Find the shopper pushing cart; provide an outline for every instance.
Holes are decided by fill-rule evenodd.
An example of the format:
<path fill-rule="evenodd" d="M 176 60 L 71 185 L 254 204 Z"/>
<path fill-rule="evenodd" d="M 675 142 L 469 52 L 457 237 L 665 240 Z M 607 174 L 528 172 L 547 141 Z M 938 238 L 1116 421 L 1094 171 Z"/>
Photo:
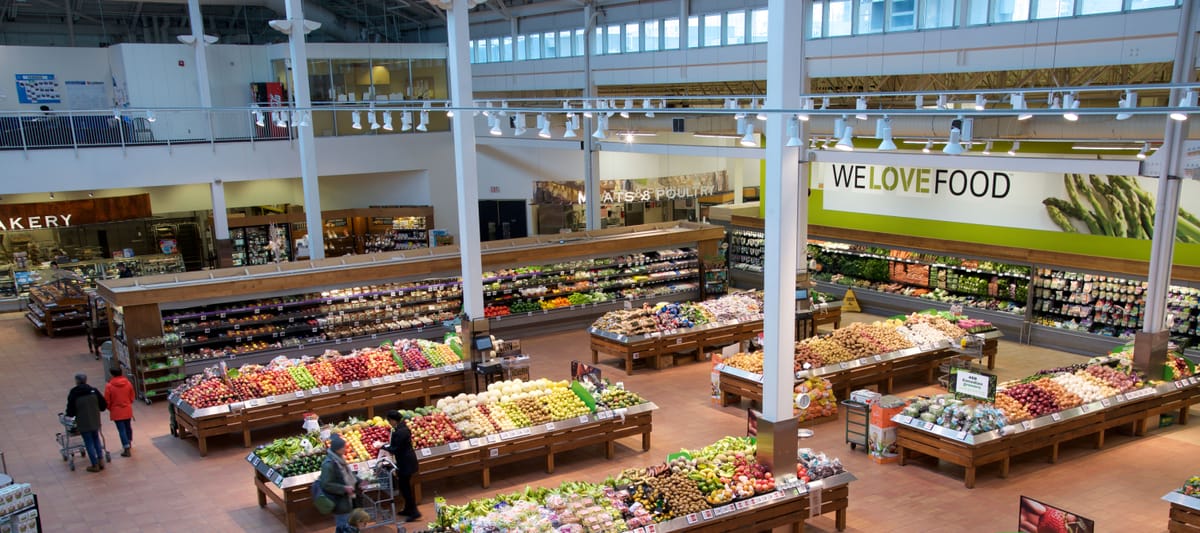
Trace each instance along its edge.
<path fill-rule="evenodd" d="M 86 469 L 90 472 L 98 472 L 104 469 L 104 461 L 105 451 L 100 432 L 101 426 L 101 412 L 108 408 L 101 392 L 87 383 L 87 374 L 80 373 L 75 375 L 75 386 L 69 392 L 65 414 L 66 418 L 74 419 L 74 425 L 82 440 L 91 465 Z M 65 427 L 66 421 L 60 417 L 60 421 L 64 421 L 64 429 L 67 433 L 65 441 L 69 441 L 70 431 Z"/>

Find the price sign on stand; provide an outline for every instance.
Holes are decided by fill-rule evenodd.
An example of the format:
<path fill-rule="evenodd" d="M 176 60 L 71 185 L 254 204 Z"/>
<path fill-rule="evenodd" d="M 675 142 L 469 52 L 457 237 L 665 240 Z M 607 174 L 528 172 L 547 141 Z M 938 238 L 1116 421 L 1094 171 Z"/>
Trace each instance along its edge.
<path fill-rule="evenodd" d="M 432 455 L 432 453 L 431 449 L 427 448 L 422 448 L 420 452 L 422 457 L 428 457 Z"/>

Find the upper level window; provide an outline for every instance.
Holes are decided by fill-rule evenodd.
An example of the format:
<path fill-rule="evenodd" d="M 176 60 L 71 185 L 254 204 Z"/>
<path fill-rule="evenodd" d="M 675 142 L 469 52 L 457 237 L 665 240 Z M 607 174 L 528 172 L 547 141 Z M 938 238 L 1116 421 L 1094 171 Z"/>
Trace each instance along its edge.
<path fill-rule="evenodd" d="M 955 14 L 956 0 L 921 0 L 921 29 L 928 29 L 952 27 L 956 25 Z"/>
<path fill-rule="evenodd" d="M 468 45 L 469 58 L 470 62 L 478 62 L 477 60 L 475 42 L 469 40 Z"/>
<path fill-rule="evenodd" d="M 718 13 L 716 14 L 709 14 L 704 16 L 703 39 L 703 46 L 707 47 L 718 46 L 722 46 L 722 15 Z"/>
<path fill-rule="evenodd" d="M 663 31 L 664 39 L 663 50 L 678 50 L 680 47 L 680 30 L 679 19 L 675 18 L 668 18 L 663 21 Z"/>
<path fill-rule="evenodd" d="M 767 42 L 768 22 L 768 13 L 766 8 L 755 9 L 751 12 L 750 33 L 750 42 L 753 43 Z"/>
<path fill-rule="evenodd" d="M 488 54 L 490 62 L 499 62 L 501 58 L 500 49 L 500 38 L 491 38 L 488 43 L 488 47 L 489 49 Z"/>
<path fill-rule="evenodd" d="M 596 27 L 593 31 L 594 37 L 593 50 L 593 54 L 598 55 L 605 54 L 604 39 L 605 32 L 603 27 Z"/>
<path fill-rule="evenodd" d="M 1066 17 L 1072 16 L 1074 8 L 1074 0 L 1041 0 L 1037 3 L 1034 18 L 1039 19 Z"/>
<path fill-rule="evenodd" d="M 828 19 L 827 30 L 830 37 L 850 35 L 852 30 L 852 8 L 850 0 L 830 0 L 828 3 Z"/>
<path fill-rule="evenodd" d="M 532 60 L 541 59 L 542 55 L 542 43 L 541 34 L 532 34 L 528 36 L 529 49 L 528 52 L 528 58 Z"/>
<path fill-rule="evenodd" d="M 544 49 L 543 58 L 554 58 L 558 57 L 557 42 L 556 34 L 553 32 L 548 32 L 543 35 L 543 43 Z"/>
<path fill-rule="evenodd" d="M 972 25 L 988 24 L 988 14 L 989 0 L 965 0 L 969 2 L 968 9 L 968 23 Z"/>
<path fill-rule="evenodd" d="M 609 25 L 606 29 L 606 53 L 611 54 L 621 54 L 621 25 Z"/>
<path fill-rule="evenodd" d="M 699 17 L 693 15 L 688 18 L 687 23 L 687 48 L 694 48 L 699 47 L 700 40 L 700 26 Z"/>
<path fill-rule="evenodd" d="M 1080 5 L 1079 14 L 1084 15 L 1098 14 L 1105 13 L 1120 12 L 1122 8 L 1122 0 L 1080 0 Z"/>
<path fill-rule="evenodd" d="M 884 0 L 859 0 L 857 26 L 856 30 L 858 34 L 881 33 L 883 29 L 886 8 Z"/>
<path fill-rule="evenodd" d="M 1173 7 L 1178 5 L 1177 0 L 1132 0 L 1130 6 L 1130 10 L 1135 10 L 1164 7 Z"/>
<path fill-rule="evenodd" d="M 1011 22 L 1024 21 L 1029 19 L 1030 9 L 1030 0 L 993 0 L 991 18 L 991 22 Z"/>
<path fill-rule="evenodd" d="M 624 28 L 625 32 L 625 52 L 630 53 L 639 52 L 641 49 L 640 23 L 627 23 Z"/>
<path fill-rule="evenodd" d="M 915 0 L 892 0 L 890 16 L 887 31 L 897 31 L 912 30 L 916 28 L 916 23 Z"/>
<path fill-rule="evenodd" d="M 513 61 L 513 40 L 511 36 L 506 36 L 501 41 L 501 60 L 506 62 Z"/>
<path fill-rule="evenodd" d="M 824 4 L 817 2 L 813 2 L 812 7 L 811 27 L 810 38 L 820 38 L 825 36 L 823 31 L 824 11 Z"/>
<path fill-rule="evenodd" d="M 516 61 L 522 61 L 527 59 L 527 53 L 526 46 L 527 48 L 526 36 L 522 35 L 518 35 L 516 39 Z"/>
<path fill-rule="evenodd" d="M 660 47 L 660 21 L 656 19 L 651 21 L 646 21 L 644 28 L 644 51 L 657 51 Z"/>
<path fill-rule="evenodd" d="M 559 57 L 568 57 L 572 56 L 572 32 L 568 30 L 558 32 L 559 50 Z"/>
<path fill-rule="evenodd" d="M 745 43 L 745 34 L 746 28 L 745 11 L 731 11 L 726 14 L 725 35 L 725 45 L 739 45 Z"/>

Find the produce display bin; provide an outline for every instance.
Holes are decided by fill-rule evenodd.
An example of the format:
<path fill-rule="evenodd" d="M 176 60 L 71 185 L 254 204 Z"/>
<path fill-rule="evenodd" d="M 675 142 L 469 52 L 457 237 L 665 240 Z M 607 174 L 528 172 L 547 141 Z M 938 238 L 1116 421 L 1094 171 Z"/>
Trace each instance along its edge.
<path fill-rule="evenodd" d="M 631 375 L 635 361 L 641 360 L 649 362 L 651 368 L 662 369 L 674 362 L 674 355 L 680 353 L 691 353 L 696 361 L 704 360 L 706 348 L 734 344 L 757 337 L 763 330 L 762 316 L 760 314 L 748 320 L 739 322 L 733 321 L 706 324 L 692 328 L 665 331 L 644 335 L 630 336 L 620 335 L 594 328 L 589 328 L 592 363 L 597 365 L 600 353 L 616 355 L 623 359 L 625 372 Z"/>
<path fill-rule="evenodd" d="M 1144 435 L 1149 417 L 1177 411 L 1180 424 L 1186 424 L 1188 408 L 1200 402 L 1200 378 L 1193 377 L 1128 392 L 1030 420 L 997 430 L 974 435 L 949 429 L 903 415 L 897 415 L 892 419 L 898 424 L 896 431 L 901 465 L 905 465 L 920 454 L 965 467 L 965 487 L 973 489 L 978 467 L 1000 462 L 1000 478 L 1007 477 L 1011 458 L 1022 453 L 1050 448 L 1050 463 L 1057 462 L 1060 443 L 1091 435 L 1098 450 L 1104 446 L 1105 430 L 1128 425 L 1135 436 Z"/>
<path fill-rule="evenodd" d="M 305 413 L 314 413 L 322 416 L 350 411 L 365 410 L 368 417 L 374 417 L 377 407 L 396 404 L 408 400 L 421 400 L 427 405 L 433 397 L 452 395 L 466 390 L 467 371 L 465 363 L 343 384 L 196 410 L 174 395 L 169 399 L 175 407 L 179 438 L 196 437 L 201 456 L 207 455 L 207 439 L 217 435 L 242 433 L 244 447 L 251 447 L 251 430 L 301 421 Z"/>
<path fill-rule="evenodd" d="M 606 458 L 611 459 L 615 453 L 615 440 L 640 435 L 643 452 L 649 450 L 653 411 L 658 407 L 648 402 L 619 410 L 598 412 L 580 417 L 543 424 L 436 447 L 416 450 L 419 468 L 413 479 L 415 499 L 419 502 L 422 498 L 421 483 L 438 479 L 456 477 L 479 472 L 483 489 L 491 485 L 491 467 L 518 461 L 537 458 L 544 458 L 546 473 L 553 473 L 555 454 L 588 446 L 604 444 Z M 311 508 L 309 488 L 320 474 L 315 472 L 286 478 L 263 463 L 252 451 L 245 459 L 255 468 L 254 482 L 260 507 L 266 507 L 268 499 L 283 508 L 288 533 L 295 533 L 297 524 L 296 515 L 298 510 Z M 376 460 L 351 465 L 352 469 L 374 468 Z M 823 512 L 837 511 L 839 504 L 831 502 Z M 835 495 L 829 501 L 836 502 Z"/>
<path fill-rule="evenodd" d="M 849 498 L 849 483 L 858 479 L 847 471 L 827 478 L 751 498 L 699 513 L 694 513 L 654 525 L 656 532 L 719 533 L 737 531 L 768 531 L 780 526 L 790 526 L 792 531 L 803 531 L 805 520 L 833 512 L 836 531 L 845 531 Z"/>
<path fill-rule="evenodd" d="M 943 359 L 953 354 L 951 342 L 940 342 L 932 345 L 879 354 L 797 373 L 797 382 L 811 376 L 823 377 L 831 382 L 837 395 L 847 399 L 853 389 L 874 384 L 884 393 L 892 392 L 894 378 L 901 375 L 925 373 L 927 383 L 934 382 L 934 373 Z M 744 399 L 762 403 L 762 375 L 718 364 L 722 406 L 734 405 Z M 994 366 L 998 340 L 1002 335 L 998 330 L 979 334 L 984 337 L 984 355 L 989 359 L 989 366 Z"/>
<path fill-rule="evenodd" d="M 1169 514 L 1167 532 L 1172 533 L 1200 533 L 1200 498 L 1183 494 L 1174 490 L 1161 498 L 1171 504 Z"/>

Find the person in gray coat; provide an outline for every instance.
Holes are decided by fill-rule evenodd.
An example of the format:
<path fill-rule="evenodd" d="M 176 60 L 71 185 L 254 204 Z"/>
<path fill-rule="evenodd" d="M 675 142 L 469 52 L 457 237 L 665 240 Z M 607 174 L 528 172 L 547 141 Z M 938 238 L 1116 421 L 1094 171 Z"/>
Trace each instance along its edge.
<path fill-rule="evenodd" d="M 76 428 L 84 443 L 87 455 L 91 464 L 86 470 L 90 472 L 98 472 L 104 469 L 104 465 L 99 432 L 101 425 L 101 412 L 106 410 L 107 406 L 102 393 L 87 383 L 87 374 L 80 373 L 75 375 L 75 386 L 69 392 L 65 414 L 69 417 L 74 417 Z"/>
<path fill-rule="evenodd" d="M 353 500 L 358 494 L 359 485 L 358 478 L 342 455 L 346 445 L 345 441 L 337 434 L 332 434 L 326 457 L 323 461 L 319 478 L 320 488 L 335 504 L 332 513 L 335 519 L 335 533 L 347 533 L 353 531 L 349 523 L 350 515 L 354 507 Z"/>

